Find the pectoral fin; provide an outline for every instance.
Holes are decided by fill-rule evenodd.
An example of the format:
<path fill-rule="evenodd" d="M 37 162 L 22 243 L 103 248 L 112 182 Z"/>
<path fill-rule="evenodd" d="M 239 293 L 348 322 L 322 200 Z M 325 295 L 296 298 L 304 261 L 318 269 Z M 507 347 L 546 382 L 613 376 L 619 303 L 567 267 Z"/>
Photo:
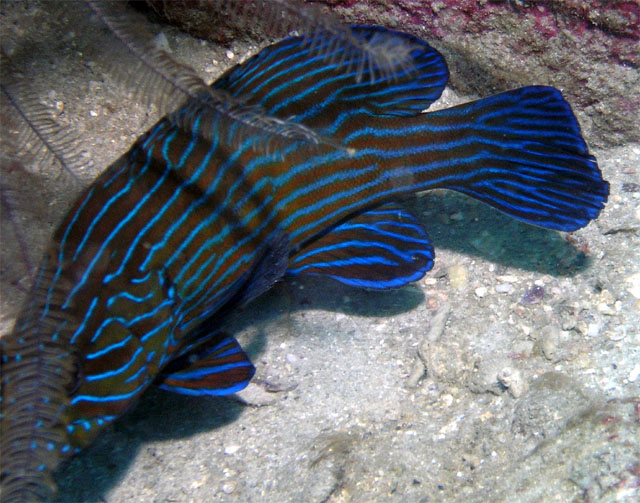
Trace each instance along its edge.
<path fill-rule="evenodd" d="M 244 388 L 253 376 L 255 372 L 255 368 L 236 340 L 230 336 L 222 336 L 222 338 L 216 338 L 212 341 L 201 344 L 170 363 L 158 376 L 156 383 L 161 389 L 183 394 L 197 396 L 207 395 L 216 396 L 232 394 Z"/>

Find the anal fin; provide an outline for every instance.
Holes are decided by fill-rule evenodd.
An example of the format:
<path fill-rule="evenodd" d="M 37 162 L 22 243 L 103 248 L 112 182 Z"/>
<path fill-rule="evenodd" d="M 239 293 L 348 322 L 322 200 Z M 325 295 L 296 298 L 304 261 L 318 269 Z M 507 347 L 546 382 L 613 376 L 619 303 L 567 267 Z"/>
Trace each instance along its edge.
<path fill-rule="evenodd" d="M 316 275 L 327 276 L 348 285 L 375 289 L 385 289 L 399 287 L 419 279 L 433 266 L 434 250 L 421 224 L 405 210 L 393 202 L 360 214 L 336 227 L 291 257 L 287 275 Z"/>

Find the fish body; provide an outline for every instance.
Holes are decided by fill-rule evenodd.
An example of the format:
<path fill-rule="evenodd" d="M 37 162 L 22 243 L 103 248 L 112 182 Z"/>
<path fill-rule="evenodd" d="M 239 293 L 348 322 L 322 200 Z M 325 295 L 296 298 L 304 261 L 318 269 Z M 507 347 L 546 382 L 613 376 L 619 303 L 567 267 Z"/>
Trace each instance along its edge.
<path fill-rule="evenodd" d="M 292 141 L 273 151 L 257 148 L 252 138 L 221 130 L 203 109 L 188 105 L 175 116 L 161 120 L 83 192 L 59 225 L 43 260 L 33 288 L 11 334 L 0 340 L 2 372 L 2 501 L 47 499 L 54 490 L 51 475 L 62 460 L 86 446 L 100 431 L 127 410 L 151 384 L 191 395 L 221 395 L 241 390 L 252 378 L 255 369 L 234 338 L 220 332 L 220 323 L 229 311 L 259 295 L 285 275 L 324 275 L 353 286 L 383 289 L 401 286 L 420 278 L 433 265 L 433 249 L 421 223 L 392 201 L 405 195 L 434 188 L 457 190 L 481 200 L 522 221 L 566 232 L 580 228 L 596 217 L 607 199 L 608 187 L 588 150 L 570 108 L 558 90 L 548 87 L 525 87 L 438 112 L 420 113 L 439 97 L 448 79 L 447 67 L 440 53 L 413 36 L 376 27 L 353 26 L 353 34 L 371 43 L 395 42 L 411 48 L 412 65 L 390 75 L 370 66 L 342 63 L 330 37 L 311 41 L 299 36 L 283 40 L 225 73 L 213 86 L 269 115 L 296 121 L 334 139 L 343 147 Z M 328 45 L 322 56 L 313 50 L 312 44 Z"/>

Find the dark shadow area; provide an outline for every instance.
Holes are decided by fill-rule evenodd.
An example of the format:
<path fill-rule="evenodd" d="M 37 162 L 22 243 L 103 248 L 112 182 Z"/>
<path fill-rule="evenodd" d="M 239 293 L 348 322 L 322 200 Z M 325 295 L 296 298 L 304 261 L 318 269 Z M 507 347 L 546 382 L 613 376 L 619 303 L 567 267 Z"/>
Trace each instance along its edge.
<path fill-rule="evenodd" d="M 428 192 L 404 204 L 422 222 L 436 250 L 436 265 L 438 250 L 444 248 L 465 255 L 476 256 L 500 266 L 522 269 L 555 276 L 572 276 L 588 265 L 588 256 L 580 246 L 573 245 L 558 232 L 523 223 L 494 209 L 489 206 L 474 199 L 452 191 L 439 190 Z"/>
<path fill-rule="evenodd" d="M 63 503 L 94 502 L 104 501 L 105 495 L 125 474 L 138 451 L 145 448 L 147 442 L 186 438 L 205 431 L 212 431 L 236 420 L 241 414 L 245 407 L 234 400 L 224 397 L 190 397 L 163 391 L 153 387 L 146 391 L 137 405 L 98 437 L 93 445 L 68 461 L 59 471 L 56 478 L 59 485 L 59 492 L 56 500 Z M 212 457 L 220 454 L 212 451 Z"/>
<path fill-rule="evenodd" d="M 263 323 L 294 311 L 309 309 L 316 309 L 367 317 L 383 317 L 397 315 L 415 308 L 424 301 L 424 294 L 411 284 L 398 289 L 380 291 L 360 289 L 348 286 L 331 279 L 318 276 L 306 276 L 297 278 L 287 278 L 273 286 L 269 292 L 231 314 L 228 324 L 234 330 L 241 328 L 240 324 L 253 323 Z"/>

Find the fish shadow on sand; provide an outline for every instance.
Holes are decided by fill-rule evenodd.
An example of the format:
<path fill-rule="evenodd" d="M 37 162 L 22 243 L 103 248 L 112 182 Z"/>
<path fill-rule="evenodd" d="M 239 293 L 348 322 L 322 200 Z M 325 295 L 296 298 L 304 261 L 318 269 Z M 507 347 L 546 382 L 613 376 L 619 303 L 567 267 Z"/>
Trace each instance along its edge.
<path fill-rule="evenodd" d="M 430 191 L 408 203 L 407 207 L 417 216 L 424 226 L 436 250 L 436 269 L 438 265 L 438 251 L 444 249 L 449 250 L 458 254 L 481 258 L 496 265 L 497 272 L 510 268 L 536 272 L 540 275 L 563 276 L 572 276 L 589 266 L 588 247 L 572 244 L 559 232 L 523 223 L 510 217 L 487 205 L 466 196 L 450 191 Z"/>
<path fill-rule="evenodd" d="M 229 397 L 191 397 L 168 392 L 151 387 L 134 407 L 96 439 L 93 445 L 65 463 L 56 477 L 60 489 L 55 501 L 62 503 L 93 502 L 105 501 L 105 496 L 126 474 L 139 451 L 146 449 L 152 450 L 152 463 L 165 464 L 169 462 L 168 451 L 155 453 L 157 448 L 149 443 L 190 437 L 199 433 L 213 431 L 238 419 L 245 407 Z M 211 454 L 213 459 L 222 454 L 212 447 Z"/>

